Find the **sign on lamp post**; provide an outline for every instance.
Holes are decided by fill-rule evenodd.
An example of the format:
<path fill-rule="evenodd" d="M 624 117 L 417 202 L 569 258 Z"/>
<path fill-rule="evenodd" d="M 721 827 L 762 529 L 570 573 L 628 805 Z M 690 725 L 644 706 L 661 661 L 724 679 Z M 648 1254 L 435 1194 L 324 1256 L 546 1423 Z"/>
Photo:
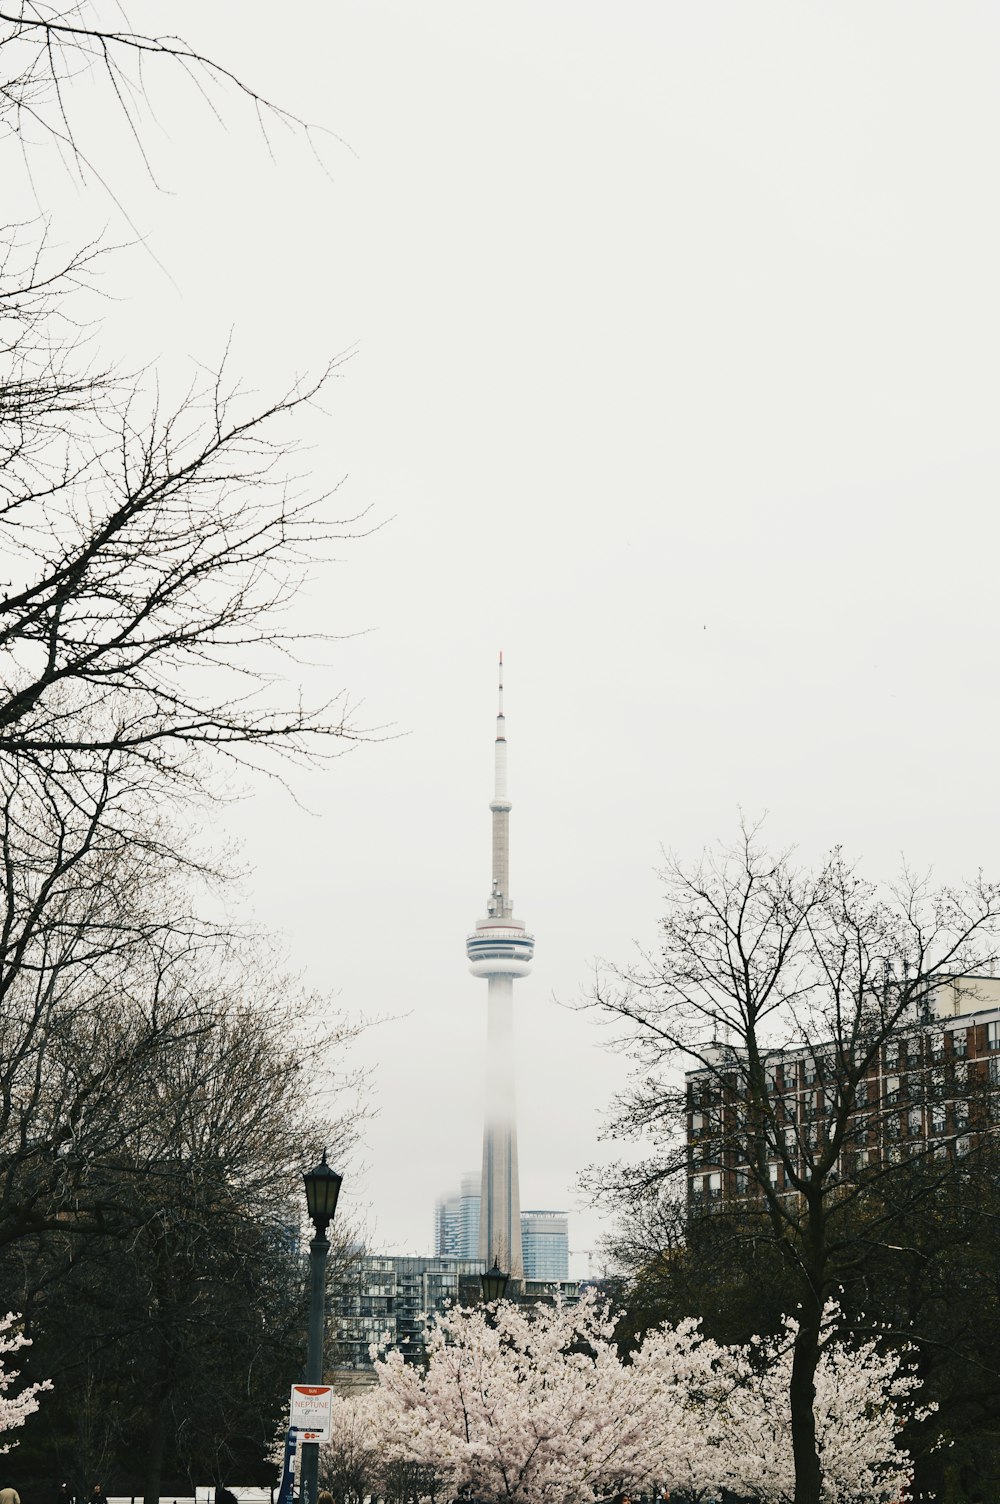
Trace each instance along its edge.
<path fill-rule="evenodd" d="M 320 1443 L 330 1440 L 332 1431 L 332 1411 L 333 1387 L 328 1385 L 297 1384 L 292 1386 L 290 1406 L 290 1429 L 295 1432 L 299 1443 L 306 1442 Z"/>

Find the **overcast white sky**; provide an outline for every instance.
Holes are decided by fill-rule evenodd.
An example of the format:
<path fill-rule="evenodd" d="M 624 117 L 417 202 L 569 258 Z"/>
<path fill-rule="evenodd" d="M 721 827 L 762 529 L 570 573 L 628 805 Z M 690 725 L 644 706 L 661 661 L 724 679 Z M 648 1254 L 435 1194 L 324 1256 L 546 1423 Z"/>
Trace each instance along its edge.
<path fill-rule="evenodd" d="M 622 960 L 655 937 L 661 845 L 694 859 L 705 843 L 733 834 L 740 805 L 811 859 L 839 841 L 874 875 L 893 872 L 902 852 L 944 876 L 1000 867 L 996 797 L 998 362 L 1000 10 L 983 4 L 554 3 L 550 0 L 204 4 L 130 5 L 136 24 L 177 31 L 271 97 L 338 134 L 321 145 L 327 176 L 300 140 L 278 133 L 273 160 L 234 97 L 223 130 L 192 89 L 151 82 L 159 125 L 150 129 L 160 190 L 144 179 L 120 123 L 104 138 L 135 223 L 168 275 L 139 250 L 119 261 L 102 341 L 128 358 L 216 361 L 233 328 L 233 366 L 264 391 L 358 343 L 321 419 L 306 425 L 318 485 L 347 478 L 336 504 L 386 523 L 301 596 L 301 621 L 355 636 L 334 648 L 324 682 L 364 700 L 358 719 L 400 733 L 294 784 L 309 814 L 266 787 L 230 817 L 254 868 L 247 899 L 259 921 L 282 932 L 293 964 L 356 1013 L 401 1015 L 362 1044 L 379 1110 L 351 1196 L 369 1209 L 377 1243 L 403 1253 L 429 1249 L 433 1198 L 478 1164 L 486 986 L 467 975 L 463 939 L 487 897 L 495 657 L 502 646 L 507 667 L 514 907 L 537 933 L 536 969 L 516 990 L 522 1204 L 573 1208 L 571 1247 L 592 1247 L 600 1221 L 577 1203 L 576 1173 L 598 1154 L 597 1123 L 622 1072 L 586 1019 L 556 1005 L 580 996 L 598 954 Z M 62 181 L 63 225 L 122 227 L 96 188 L 76 198 Z"/>

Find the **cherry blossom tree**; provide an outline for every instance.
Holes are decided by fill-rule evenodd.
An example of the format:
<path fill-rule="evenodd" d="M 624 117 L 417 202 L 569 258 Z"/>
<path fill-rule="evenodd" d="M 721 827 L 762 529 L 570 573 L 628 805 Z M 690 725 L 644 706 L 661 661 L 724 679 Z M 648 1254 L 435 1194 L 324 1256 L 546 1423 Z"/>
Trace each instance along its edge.
<path fill-rule="evenodd" d="M 748 1474 L 747 1461 L 731 1443 L 735 1420 L 743 1405 L 742 1392 L 753 1372 L 738 1349 L 727 1348 L 704 1336 L 696 1319 L 686 1319 L 675 1326 L 665 1325 L 649 1333 L 623 1372 L 623 1382 L 629 1387 L 631 1407 L 642 1416 L 646 1437 L 645 1477 L 655 1477 L 669 1490 L 694 1499 L 717 1496 L 722 1489 L 741 1494 L 751 1493 L 754 1481 Z"/>
<path fill-rule="evenodd" d="M 18 1319 L 14 1313 L 9 1313 L 0 1320 L 0 1454 L 9 1451 L 16 1442 L 2 1440 L 5 1434 L 23 1425 L 28 1416 L 35 1412 L 39 1406 L 37 1394 L 52 1387 L 48 1380 L 27 1386 L 14 1395 L 9 1392 L 19 1376 L 18 1371 L 8 1368 L 5 1361 L 6 1356 L 29 1344 L 29 1339 L 15 1329 Z"/>
<path fill-rule="evenodd" d="M 331 1439 L 319 1447 L 319 1478 L 321 1486 L 331 1491 L 337 1500 L 349 1499 L 362 1501 L 370 1495 L 384 1491 L 376 1486 L 381 1482 L 383 1454 L 379 1391 L 373 1390 L 354 1397 L 333 1396 Z"/>
<path fill-rule="evenodd" d="M 694 1320 L 652 1331 L 630 1364 L 636 1407 L 649 1418 L 653 1474 L 687 1496 L 715 1495 L 722 1489 L 771 1504 L 790 1504 L 796 1492 L 789 1382 L 798 1323 L 787 1318 L 781 1335 L 768 1341 L 756 1340 L 747 1347 L 724 1347 L 703 1337 Z M 821 1461 L 822 1497 L 826 1504 L 861 1504 L 874 1498 L 900 1498 L 912 1472 L 909 1455 L 896 1444 L 905 1419 L 923 1420 L 931 1411 L 918 1406 L 913 1393 L 920 1382 L 901 1353 L 882 1351 L 875 1341 L 849 1347 L 835 1338 L 839 1309 L 831 1302 L 824 1314 L 821 1354 L 816 1375 L 817 1444 Z"/>
<path fill-rule="evenodd" d="M 593 1296 L 570 1308 L 530 1308 L 503 1301 L 490 1309 L 454 1309 L 438 1319 L 429 1333 L 426 1372 L 405 1363 L 400 1351 L 390 1351 L 378 1365 L 383 1447 L 399 1458 L 445 1470 L 452 1488 L 469 1488 L 478 1499 L 585 1504 L 623 1480 L 646 1476 L 649 1438 L 644 1416 L 631 1405 L 632 1391 L 613 1341 L 613 1320 Z"/>
<path fill-rule="evenodd" d="M 932 1408 L 919 1405 L 914 1395 L 920 1381 L 907 1362 L 907 1354 L 882 1350 L 875 1340 L 849 1347 L 833 1336 L 840 1311 L 830 1302 L 824 1313 L 821 1353 L 815 1377 L 815 1409 L 823 1500 L 833 1504 L 865 1504 L 875 1498 L 901 1498 L 911 1477 L 912 1461 L 897 1439 L 905 1420 L 925 1420 Z M 743 1459 L 744 1475 L 738 1491 L 779 1504 L 790 1504 L 796 1494 L 789 1385 L 798 1323 L 786 1318 L 782 1335 L 770 1341 L 727 1350 L 733 1382 L 725 1412 L 729 1446 Z"/>
<path fill-rule="evenodd" d="M 704 1336 L 695 1320 L 656 1329 L 624 1363 L 613 1340 L 614 1321 L 591 1294 L 576 1307 L 553 1309 L 501 1303 L 490 1310 L 451 1310 L 429 1332 L 426 1370 L 406 1363 L 400 1351 L 389 1352 L 377 1365 L 379 1388 L 342 1419 L 350 1451 L 410 1465 L 452 1490 L 465 1489 L 487 1504 L 586 1504 L 619 1487 L 656 1482 L 693 1499 L 715 1497 L 723 1490 L 768 1504 L 790 1504 L 796 1488 L 788 1378 L 795 1351 L 796 1321 L 788 1320 L 777 1338 L 729 1348 Z M 858 1504 L 879 1497 L 899 1497 L 910 1474 L 909 1457 L 896 1443 L 906 1417 L 922 1418 L 913 1396 L 917 1381 L 900 1354 L 881 1351 L 876 1341 L 850 1348 L 836 1339 L 837 1308 L 827 1309 L 815 1388 L 823 1504 Z"/>

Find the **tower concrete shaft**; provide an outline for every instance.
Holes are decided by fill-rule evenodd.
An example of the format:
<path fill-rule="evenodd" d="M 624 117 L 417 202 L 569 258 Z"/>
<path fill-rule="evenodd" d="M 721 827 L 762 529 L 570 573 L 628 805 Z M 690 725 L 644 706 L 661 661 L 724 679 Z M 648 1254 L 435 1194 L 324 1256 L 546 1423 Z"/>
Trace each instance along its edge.
<path fill-rule="evenodd" d="M 480 1219 L 479 1255 L 489 1266 L 495 1259 L 516 1279 L 523 1275 L 513 1056 L 513 975 L 493 974 L 488 981 L 487 1056 Z"/>
<path fill-rule="evenodd" d="M 467 953 L 472 974 L 488 979 L 487 1055 L 480 1234 L 480 1257 L 490 1263 L 496 1258 L 514 1279 L 523 1278 L 521 1242 L 513 1055 L 513 980 L 529 973 L 535 939 L 514 916 L 509 884 L 509 815 L 511 806 L 507 794 L 507 748 L 503 702 L 503 666 L 501 653 L 495 759 L 494 795 L 490 805 L 492 816 L 492 878 L 486 918 L 478 921 L 475 929 L 467 938 Z"/>

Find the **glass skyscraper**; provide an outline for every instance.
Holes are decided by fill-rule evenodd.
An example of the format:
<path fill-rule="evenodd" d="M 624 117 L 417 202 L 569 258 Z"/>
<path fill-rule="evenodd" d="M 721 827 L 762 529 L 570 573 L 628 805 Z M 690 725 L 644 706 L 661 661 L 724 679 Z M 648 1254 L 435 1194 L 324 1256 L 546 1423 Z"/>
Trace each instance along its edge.
<path fill-rule="evenodd" d="M 521 1229 L 524 1272 L 526 1279 L 564 1281 L 568 1279 L 568 1214 L 560 1211 L 534 1210 L 521 1212 Z"/>
<path fill-rule="evenodd" d="M 564 1281 L 569 1279 L 568 1214 L 562 1211 L 537 1210 L 520 1212 L 520 1222 L 524 1278 L 529 1280 Z M 479 1244 L 481 1177 L 477 1172 L 463 1175 L 459 1192 L 438 1198 L 435 1207 L 434 1255 L 438 1257 L 469 1260 L 477 1257 Z"/>
<path fill-rule="evenodd" d="M 456 1193 L 439 1198 L 435 1207 L 435 1229 L 434 1250 L 435 1256 L 462 1259 L 477 1259 L 479 1255 L 481 1177 L 479 1173 L 469 1173 L 462 1177 L 460 1190 Z"/>

